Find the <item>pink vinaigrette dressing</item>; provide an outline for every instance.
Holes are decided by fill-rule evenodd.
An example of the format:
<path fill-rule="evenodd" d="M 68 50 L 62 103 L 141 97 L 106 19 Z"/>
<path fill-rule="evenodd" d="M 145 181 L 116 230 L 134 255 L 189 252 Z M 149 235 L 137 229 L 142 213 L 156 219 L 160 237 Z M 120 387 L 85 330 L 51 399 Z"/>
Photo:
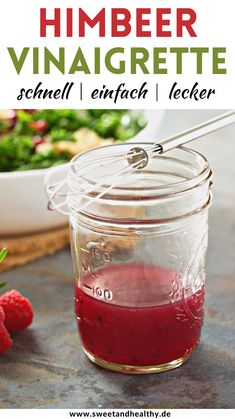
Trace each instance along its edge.
<path fill-rule="evenodd" d="M 93 356 L 112 363 L 135 366 L 147 366 L 164 364 L 189 355 L 198 343 L 203 320 L 204 286 L 203 280 L 197 279 L 198 287 L 193 286 L 182 288 L 182 281 L 177 279 L 177 275 L 171 271 L 155 266 L 136 264 L 128 264 L 126 265 L 114 265 L 83 277 L 81 281 L 82 288 L 75 286 L 75 310 L 79 332 L 84 349 Z"/>

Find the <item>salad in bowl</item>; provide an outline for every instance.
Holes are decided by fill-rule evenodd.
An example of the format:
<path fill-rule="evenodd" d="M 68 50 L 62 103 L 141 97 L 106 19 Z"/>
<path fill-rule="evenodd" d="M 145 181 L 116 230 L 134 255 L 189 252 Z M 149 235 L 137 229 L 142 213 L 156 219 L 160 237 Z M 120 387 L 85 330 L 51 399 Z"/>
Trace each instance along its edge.
<path fill-rule="evenodd" d="M 98 110 L 42 109 L 44 110 L 8 110 L 0 111 L 0 188 L 1 196 L 0 215 L 1 219 L 0 228 L 0 237 L 32 233 L 47 230 L 64 226 L 67 222 L 67 218 L 55 212 L 47 211 L 47 199 L 44 188 L 44 179 L 51 167 L 58 166 L 58 173 L 64 177 L 68 168 L 68 162 L 76 155 L 91 148 L 134 139 L 152 141 L 163 115 L 162 111 Z"/>
<path fill-rule="evenodd" d="M 142 113 L 136 114 L 123 110 L 88 110 L 84 111 L 68 110 L 20 110 L 16 111 L 12 110 L 7 112 L 0 112 L 0 172 L 22 171 L 27 170 L 44 169 L 56 165 L 66 163 L 75 155 L 90 148 L 92 148 L 102 145 L 111 144 L 116 141 L 125 141 L 133 137 L 145 127 L 147 122 L 146 119 Z"/>

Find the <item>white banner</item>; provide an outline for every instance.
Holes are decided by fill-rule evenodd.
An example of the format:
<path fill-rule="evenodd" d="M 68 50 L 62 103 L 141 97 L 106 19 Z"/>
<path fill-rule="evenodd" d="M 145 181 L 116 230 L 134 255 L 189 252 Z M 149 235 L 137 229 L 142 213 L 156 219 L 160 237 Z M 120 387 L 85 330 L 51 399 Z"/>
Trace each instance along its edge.
<path fill-rule="evenodd" d="M 204 1 L 192 0 L 133 0 L 129 3 L 125 0 L 113 1 L 102 0 L 96 1 L 78 0 L 22 0 L 18 2 L 14 0 L 8 0 L 0 4 L 0 108 L 153 108 L 199 108 L 234 108 L 235 76 L 235 47 L 234 2 L 227 0 L 222 2 L 211 0 Z"/>
<path fill-rule="evenodd" d="M 42 409 L 44 410 L 36 409 L 13 409 L 11 410 L 1 410 L 0 415 L 2 419 L 13 419 L 17 417 L 17 419 L 41 419 L 42 415 L 46 419 L 51 419 L 90 418 L 143 418 L 164 419 L 162 418 L 179 419 L 198 419 L 199 415 L 203 419 L 233 419 L 235 411 L 230 409 L 225 410 L 219 409 L 215 410 L 211 409 L 199 409 L 201 410 L 193 409 L 169 409 L 171 410 L 163 409 L 159 410 L 155 409 L 101 409 L 83 409 L 79 410 L 59 409 Z"/>

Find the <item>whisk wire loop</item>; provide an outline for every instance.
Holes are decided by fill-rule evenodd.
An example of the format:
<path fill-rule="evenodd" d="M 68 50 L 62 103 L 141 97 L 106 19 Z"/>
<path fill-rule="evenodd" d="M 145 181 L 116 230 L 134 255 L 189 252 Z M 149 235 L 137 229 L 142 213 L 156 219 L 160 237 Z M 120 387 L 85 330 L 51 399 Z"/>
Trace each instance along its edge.
<path fill-rule="evenodd" d="M 66 205 L 71 203 L 75 198 L 78 211 L 83 211 L 90 205 L 106 195 L 107 193 L 121 183 L 125 182 L 126 178 L 138 170 L 144 169 L 152 158 L 159 154 L 162 154 L 174 148 L 201 137 L 233 123 L 235 123 L 235 111 L 233 110 L 212 119 L 157 143 L 153 143 L 142 148 L 136 145 L 130 149 L 127 153 L 111 153 L 111 155 L 104 155 L 91 159 L 85 167 L 78 165 L 75 157 L 70 164 L 71 171 L 73 175 L 65 179 L 61 182 L 57 182 L 52 185 L 46 186 L 49 202 L 48 208 L 55 209 L 64 214 L 68 215 L 70 211 L 62 210 Z M 126 165 L 110 176 L 110 170 L 112 174 L 112 166 L 127 161 Z M 61 189 L 67 184 L 74 193 L 61 193 Z M 56 203 L 55 200 L 64 196 L 68 198 L 64 202 Z M 111 169 L 100 175 L 96 172 L 106 168 Z M 85 204 L 83 198 L 89 199 Z M 77 182 L 77 176 L 82 182 Z M 79 207 L 79 201 L 84 203 Z M 84 184 L 89 186 L 83 187 Z M 102 187 L 104 189 L 99 192 Z"/>

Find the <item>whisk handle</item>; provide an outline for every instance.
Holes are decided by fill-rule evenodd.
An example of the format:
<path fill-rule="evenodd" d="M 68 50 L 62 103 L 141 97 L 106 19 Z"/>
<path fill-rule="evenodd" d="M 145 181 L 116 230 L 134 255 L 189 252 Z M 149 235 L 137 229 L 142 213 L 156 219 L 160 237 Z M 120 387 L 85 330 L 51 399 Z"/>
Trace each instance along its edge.
<path fill-rule="evenodd" d="M 198 125 L 188 130 L 184 131 L 169 138 L 165 140 L 161 141 L 161 143 L 154 146 L 155 150 L 153 151 L 159 152 L 159 147 L 161 148 L 160 153 L 163 153 L 186 143 L 199 138 L 215 131 L 231 124 L 235 123 L 235 112 L 234 110 L 218 116 L 205 122 Z"/>

